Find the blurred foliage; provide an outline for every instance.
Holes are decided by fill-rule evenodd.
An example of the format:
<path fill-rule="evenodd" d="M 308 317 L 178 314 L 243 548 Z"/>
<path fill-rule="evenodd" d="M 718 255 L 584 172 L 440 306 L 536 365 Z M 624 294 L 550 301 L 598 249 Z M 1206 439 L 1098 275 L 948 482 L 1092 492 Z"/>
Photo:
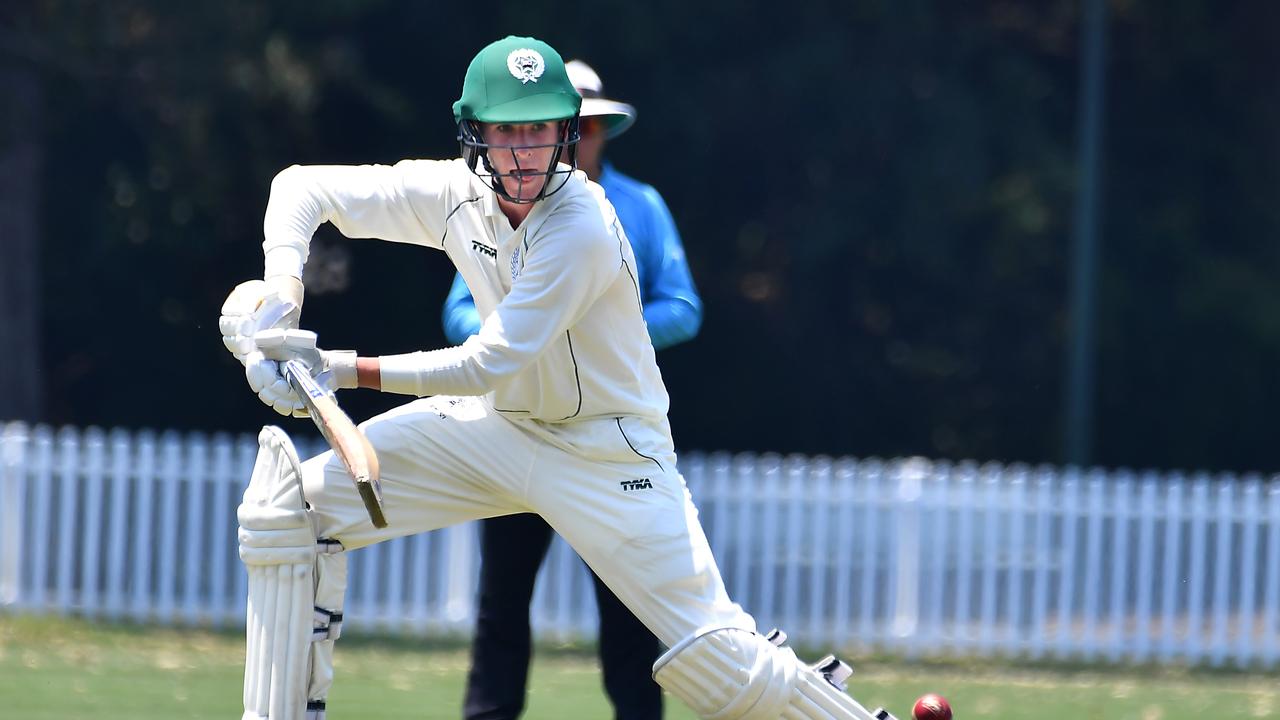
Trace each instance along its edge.
<path fill-rule="evenodd" d="M 48 421 L 246 430 L 276 418 L 248 393 L 216 336 L 217 310 L 229 287 L 260 272 L 260 219 L 272 175 L 290 163 L 391 162 L 407 156 L 446 157 L 456 152 L 449 108 L 473 52 L 504 33 L 534 34 L 596 66 L 610 94 L 636 104 L 641 120 L 609 149 L 618 167 L 659 187 L 677 217 L 707 310 L 701 337 L 661 355 L 679 447 L 1046 461 L 1060 460 L 1078 112 L 1080 2 L 974 2 L 597 2 L 568 14 L 528 4 L 484 7 L 364 0 L 194 2 L 38 0 L 8 13 L 0 28 L 0 63 L 31 68 L 46 86 L 45 356 Z M 1280 62 L 1271 31 L 1280 24 L 1280 5 L 1216 0 L 1110 2 L 1098 339 L 1097 461 L 1104 464 L 1275 470 L 1280 462 L 1268 416 L 1280 400 L 1280 284 L 1278 277 Z M 326 278 L 309 296 L 305 318 L 326 344 L 382 353 L 440 346 L 439 310 L 452 270 L 444 256 L 385 243 L 345 242 L 327 227 L 316 236 Z M 343 401 L 359 415 L 390 407 L 396 399 L 352 392 Z M 212 393 L 196 398 L 182 388 L 193 377 Z"/>

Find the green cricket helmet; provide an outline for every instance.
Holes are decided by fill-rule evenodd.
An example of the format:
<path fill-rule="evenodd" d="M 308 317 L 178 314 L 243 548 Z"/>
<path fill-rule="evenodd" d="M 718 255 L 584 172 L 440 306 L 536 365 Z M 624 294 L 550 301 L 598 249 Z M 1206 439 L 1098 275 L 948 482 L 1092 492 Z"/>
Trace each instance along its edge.
<path fill-rule="evenodd" d="M 578 120 L 582 99 L 570 80 L 563 61 L 558 52 L 545 42 L 529 37 L 508 36 L 485 47 L 474 58 L 466 70 L 461 97 L 452 105 L 462 156 L 474 174 L 483 179 L 501 196 L 515 203 L 535 202 L 561 189 L 576 166 L 576 144 L 580 138 Z M 515 198 L 508 193 L 490 161 L 490 152 L 510 152 L 514 158 L 517 151 L 538 147 L 555 147 L 548 167 L 541 171 L 546 180 L 537 196 L 530 198 Z M 537 122 L 560 122 L 559 140 L 551 145 L 527 146 L 503 146 L 486 144 L 481 131 L 481 123 L 532 123 Z M 557 166 L 563 157 L 569 169 L 564 171 Z M 561 176 L 561 181 L 552 188 L 554 176 Z"/>

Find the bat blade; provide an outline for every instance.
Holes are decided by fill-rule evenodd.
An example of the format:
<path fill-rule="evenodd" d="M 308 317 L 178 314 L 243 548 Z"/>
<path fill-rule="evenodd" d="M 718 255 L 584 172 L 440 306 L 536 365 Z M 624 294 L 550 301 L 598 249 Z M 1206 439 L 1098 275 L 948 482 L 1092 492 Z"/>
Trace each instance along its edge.
<path fill-rule="evenodd" d="M 384 512 L 377 455 L 366 437 L 340 407 L 334 398 L 316 383 L 305 366 L 296 360 L 283 362 L 283 375 L 294 391 L 306 405 L 311 418 L 352 478 L 374 526 L 380 528 L 386 527 L 388 523 Z"/>

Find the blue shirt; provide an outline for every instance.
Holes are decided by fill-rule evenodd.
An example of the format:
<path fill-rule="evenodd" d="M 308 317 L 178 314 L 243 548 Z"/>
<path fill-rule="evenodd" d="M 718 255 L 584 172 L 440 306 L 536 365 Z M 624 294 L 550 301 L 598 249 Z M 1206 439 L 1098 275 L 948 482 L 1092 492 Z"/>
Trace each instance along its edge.
<path fill-rule="evenodd" d="M 698 333 L 702 317 L 702 304 L 694 285 L 680 238 L 672 216 L 660 194 L 652 187 L 614 170 L 610 163 L 604 162 L 598 182 L 612 204 L 631 244 L 637 262 L 643 312 L 654 349 L 662 349 L 689 340 Z M 481 321 L 468 288 L 461 276 L 456 275 L 443 308 L 443 324 L 446 338 L 455 345 L 461 344 L 471 335 L 479 331 Z"/>

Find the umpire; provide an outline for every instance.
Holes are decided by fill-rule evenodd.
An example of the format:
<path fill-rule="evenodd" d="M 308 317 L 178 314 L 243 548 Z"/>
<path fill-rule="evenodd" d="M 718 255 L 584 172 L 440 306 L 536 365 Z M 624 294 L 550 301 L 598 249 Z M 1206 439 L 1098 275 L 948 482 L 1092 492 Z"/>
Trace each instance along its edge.
<path fill-rule="evenodd" d="M 566 64 L 570 80 L 582 96 L 578 167 L 604 188 L 631 243 L 637 261 L 644 316 L 654 348 L 659 350 L 692 339 L 700 327 L 702 310 L 675 223 L 663 199 L 654 188 L 618 172 L 602 157 L 605 143 L 631 127 L 637 114 L 631 105 L 605 98 L 598 73 L 577 59 Z M 481 520 L 481 564 L 476 630 L 464 704 L 465 720 L 515 720 L 524 710 L 531 646 L 529 609 L 537 573 L 551 541 L 552 529 L 536 514 L 519 514 Z M 593 573 L 600 618 L 599 649 L 605 688 L 618 720 L 659 720 L 662 716 L 662 691 L 649 674 L 660 651 L 658 641 Z M 444 331 L 450 343 L 459 344 L 478 331 L 482 322 L 466 284 L 459 274 L 454 281 L 443 310 Z"/>

